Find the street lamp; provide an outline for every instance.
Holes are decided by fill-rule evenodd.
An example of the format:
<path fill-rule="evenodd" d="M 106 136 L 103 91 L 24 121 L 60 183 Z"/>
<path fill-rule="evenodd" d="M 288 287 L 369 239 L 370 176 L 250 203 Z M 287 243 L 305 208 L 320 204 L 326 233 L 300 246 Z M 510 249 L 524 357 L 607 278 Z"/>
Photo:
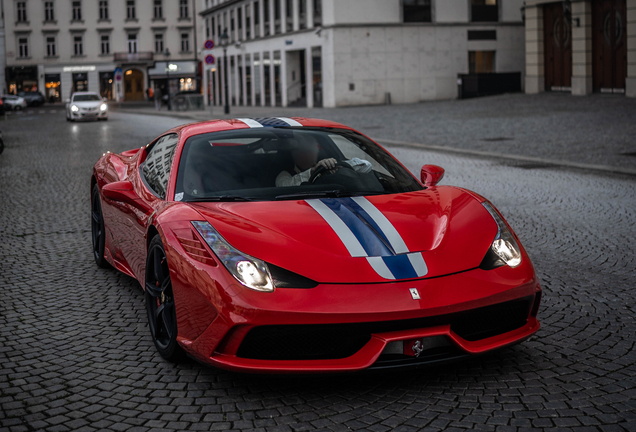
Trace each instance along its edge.
<path fill-rule="evenodd" d="M 168 48 L 166 48 L 164 52 L 164 55 L 166 59 L 166 63 L 167 85 L 167 92 L 168 98 L 167 103 L 167 107 L 170 112 L 171 108 L 170 89 L 170 75 L 169 77 L 170 68 L 169 59 L 171 54 Z"/>
<path fill-rule="evenodd" d="M 229 115 L 230 111 L 228 89 L 227 63 L 227 48 L 230 42 L 229 37 L 227 32 L 227 28 L 225 28 L 223 33 L 220 37 L 220 44 L 223 48 L 224 54 L 223 66 L 224 70 L 225 94 L 225 100 L 224 113 Z"/>

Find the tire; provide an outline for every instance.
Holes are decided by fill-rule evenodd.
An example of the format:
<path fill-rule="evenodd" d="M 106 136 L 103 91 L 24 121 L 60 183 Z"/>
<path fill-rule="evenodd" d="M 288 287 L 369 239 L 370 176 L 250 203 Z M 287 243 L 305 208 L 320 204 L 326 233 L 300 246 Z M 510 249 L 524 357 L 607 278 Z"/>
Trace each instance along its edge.
<path fill-rule="evenodd" d="M 91 200 L 91 221 L 92 243 L 93 256 L 98 267 L 103 268 L 110 268 L 111 266 L 107 261 L 104 255 L 105 245 L 105 231 L 102 211 L 101 208 L 101 200 L 97 184 L 95 184 L 92 191 Z"/>
<path fill-rule="evenodd" d="M 145 276 L 145 301 L 149 327 L 152 339 L 159 354 L 166 360 L 173 362 L 180 362 L 186 355 L 177 342 L 177 329 L 176 310 L 166 255 L 160 236 L 156 235 L 150 243 L 147 256 Z"/>

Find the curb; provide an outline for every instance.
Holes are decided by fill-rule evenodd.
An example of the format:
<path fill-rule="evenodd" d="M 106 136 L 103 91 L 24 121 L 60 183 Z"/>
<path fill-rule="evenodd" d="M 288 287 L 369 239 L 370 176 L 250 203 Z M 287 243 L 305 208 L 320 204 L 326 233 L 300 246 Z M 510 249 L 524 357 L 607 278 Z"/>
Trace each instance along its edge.
<path fill-rule="evenodd" d="M 422 149 L 445 153 L 450 153 L 462 155 L 468 155 L 488 158 L 501 159 L 524 162 L 530 162 L 559 167 L 564 167 L 596 172 L 627 175 L 636 177 L 636 170 L 632 169 L 608 166 L 609 165 L 597 165 L 547 159 L 535 157 L 518 155 L 509 155 L 492 152 L 431 145 L 384 139 L 375 139 L 377 143 L 393 146 Z"/>

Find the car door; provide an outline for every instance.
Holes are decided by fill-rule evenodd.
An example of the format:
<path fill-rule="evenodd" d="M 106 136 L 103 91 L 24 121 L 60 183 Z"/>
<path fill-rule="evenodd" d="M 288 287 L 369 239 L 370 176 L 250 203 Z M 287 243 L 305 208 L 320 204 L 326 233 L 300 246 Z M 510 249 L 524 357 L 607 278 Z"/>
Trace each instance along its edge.
<path fill-rule="evenodd" d="M 139 175 L 134 177 L 138 183 L 132 182 L 140 198 L 140 203 L 137 207 L 130 206 L 131 211 L 124 214 L 125 231 L 131 232 L 127 239 L 123 240 L 122 251 L 135 276 L 142 281 L 144 276 L 146 253 L 146 241 L 144 237 L 147 231 L 149 220 L 155 210 L 161 207 L 165 202 L 174 154 L 178 141 L 178 134 L 168 134 L 159 138 L 149 150 L 146 158 L 140 166 Z"/>

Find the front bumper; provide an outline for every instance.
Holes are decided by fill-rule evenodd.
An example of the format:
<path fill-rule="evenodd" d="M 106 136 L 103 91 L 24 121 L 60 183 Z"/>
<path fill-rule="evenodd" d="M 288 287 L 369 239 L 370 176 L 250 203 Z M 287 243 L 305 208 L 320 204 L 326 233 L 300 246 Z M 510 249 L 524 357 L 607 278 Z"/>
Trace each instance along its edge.
<path fill-rule="evenodd" d="M 370 284 L 322 284 L 310 289 L 277 288 L 273 293 L 256 292 L 242 286 L 232 278 L 222 266 L 211 266 L 191 259 L 186 253 L 172 248 L 169 262 L 185 260 L 195 271 L 178 271 L 171 264 L 171 276 L 174 288 L 179 332 L 178 341 L 189 354 L 202 362 L 225 369 L 245 372 L 282 373 L 340 372 L 376 368 L 411 366 L 452 360 L 486 352 L 525 340 L 540 328 L 536 316 L 541 290 L 528 256 L 524 256 L 524 264 L 514 269 L 507 266 L 488 271 L 477 269 L 442 277 L 401 282 Z M 404 345 L 404 351 L 417 340 L 435 340 L 444 342 L 416 356 L 399 353 L 399 347 Z M 473 320 L 482 330 L 475 333 L 470 330 Z M 413 299 L 410 288 L 418 289 L 420 299 Z M 489 319 L 486 324 L 476 321 Z"/>
<path fill-rule="evenodd" d="M 101 111 L 98 109 L 94 111 L 88 111 L 81 109 L 77 112 L 70 111 L 70 115 L 71 119 L 76 120 L 91 120 L 108 118 L 108 110 L 104 111 Z"/>

